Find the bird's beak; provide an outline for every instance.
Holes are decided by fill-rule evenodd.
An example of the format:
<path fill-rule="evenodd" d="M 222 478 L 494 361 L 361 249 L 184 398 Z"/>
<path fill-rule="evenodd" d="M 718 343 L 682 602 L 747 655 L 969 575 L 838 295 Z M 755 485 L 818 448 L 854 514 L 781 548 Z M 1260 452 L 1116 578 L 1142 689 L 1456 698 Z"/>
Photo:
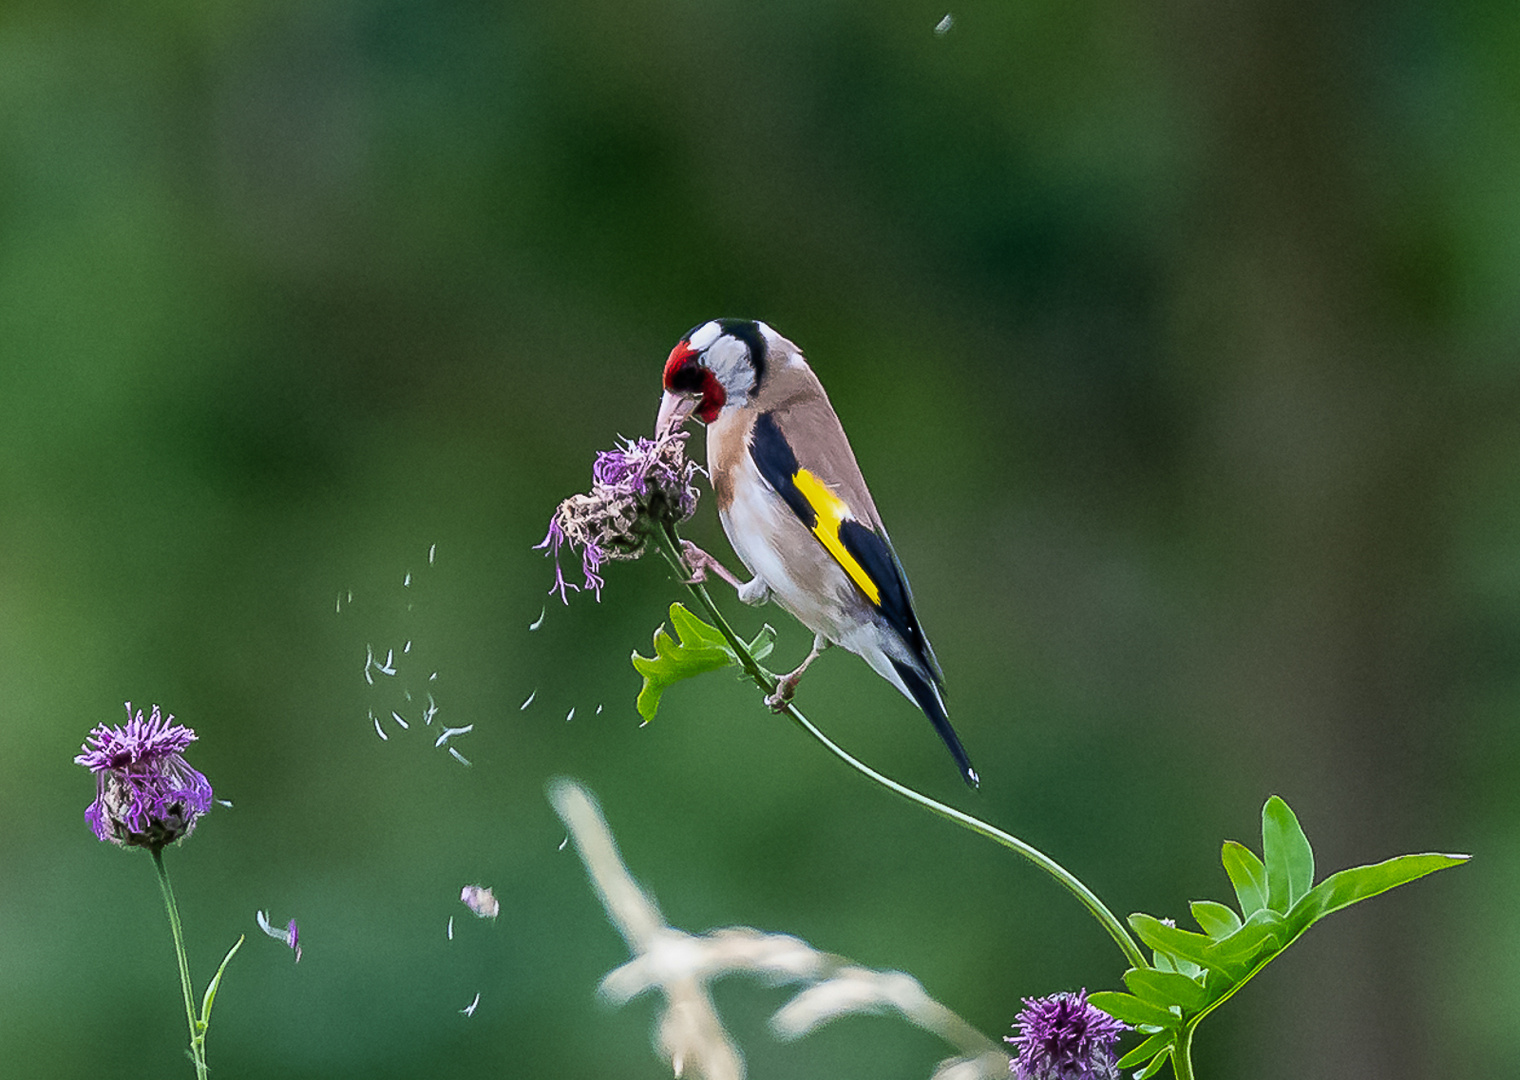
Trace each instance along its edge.
<path fill-rule="evenodd" d="M 695 395 L 674 392 L 666 390 L 663 396 L 658 414 L 655 433 L 657 440 L 662 439 L 681 428 L 697 406 L 699 400 Z"/>

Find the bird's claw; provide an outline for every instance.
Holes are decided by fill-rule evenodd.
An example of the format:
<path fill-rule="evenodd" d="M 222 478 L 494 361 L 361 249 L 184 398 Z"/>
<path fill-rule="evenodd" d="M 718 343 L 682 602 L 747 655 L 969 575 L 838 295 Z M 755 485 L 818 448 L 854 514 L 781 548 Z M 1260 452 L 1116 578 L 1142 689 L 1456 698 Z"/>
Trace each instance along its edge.
<path fill-rule="evenodd" d="M 795 693 L 798 681 L 790 676 L 786 676 L 779 679 L 775 690 L 764 699 L 764 703 L 774 712 L 784 712 L 790 704 Z"/>
<path fill-rule="evenodd" d="M 683 581 L 684 584 L 693 585 L 707 582 L 709 566 L 716 561 L 709 555 L 691 541 L 682 539 L 682 554 L 685 562 L 691 571 L 691 575 Z"/>

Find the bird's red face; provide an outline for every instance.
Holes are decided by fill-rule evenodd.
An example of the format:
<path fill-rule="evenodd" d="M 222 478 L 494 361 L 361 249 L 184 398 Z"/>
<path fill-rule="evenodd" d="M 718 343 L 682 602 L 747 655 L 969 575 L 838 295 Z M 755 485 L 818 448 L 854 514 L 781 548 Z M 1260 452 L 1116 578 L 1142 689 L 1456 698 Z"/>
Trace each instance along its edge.
<path fill-rule="evenodd" d="M 727 399 L 726 391 L 716 375 L 701 362 L 701 354 L 684 338 L 672 351 L 665 365 L 663 376 L 664 393 L 656 428 L 657 437 L 661 437 L 680 428 L 693 413 L 704 423 L 710 423 L 717 417 Z"/>
<path fill-rule="evenodd" d="M 759 386 L 767 350 L 765 335 L 769 330 L 753 320 L 717 319 L 702 324 L 688 332 L 671 352 L 663 370 L 664 392 L 656 428 L 657 438 L 678 430 L 692 414 L 705 423 L 712 423 L 725 408 L 742 407 Z"/>

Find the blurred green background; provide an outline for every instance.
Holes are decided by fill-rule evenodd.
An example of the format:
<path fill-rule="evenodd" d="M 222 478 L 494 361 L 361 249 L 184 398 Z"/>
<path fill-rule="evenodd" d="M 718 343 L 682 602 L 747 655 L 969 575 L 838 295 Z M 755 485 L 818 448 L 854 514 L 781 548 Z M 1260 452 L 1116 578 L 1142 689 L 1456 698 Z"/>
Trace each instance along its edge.
<path fill-rule="evenodd" d="M 968 794 L 923 717 L 851 655 L 828 654 L 805 682 L 799 704 L 832 735 L 885 772 L 1013 830 L 1070 866 L 1116 909 L 1185 917 L 1187 899 L 1226 895 L 1219 841 L 1256 841 L 1261 802 L 1277 791 L 1297 809 L 1325 871 L 1410 851 L 1474 851 L 1474 863 L 1332 918 L 1202 1028 L 1199 1075 L 1231 1078 L 1497 1076 L 1520 1061 L 1520 736 L 1520 9 L 1511 3 L 1126 3 L 568 0 L 552 3 L 10 0 L 0 13 L 0 1074 L 25 1078 L 190 1076 L 172 952 L 148 857 L 94 842 L 81 818 L 93 785 L 71 758 L 90 727 L 156 701 L 201 733 L 190 758 L 232 802 L 169 854 L 200 984 L 239 933 L 254 933 L 227 975 L 209 1045 L 214 1073 L 229 1077 L 667 1077 L 649 1044 L 653 1002 L 611 1010 L 594 995 L 599 977 L 626 958 L 542 794 L 548 777 L 573 775 L 597 793 L 633 871 L 685 930 L 748 923 L 878 967 L 903 969 L 990 1035 L 1005 1033 L 1023 996 L 1117 985 L 1121 957 L 1072 900 L 1012 856 L 867 787 L 721 674 L 673 689 L 654 724 L 638 727 L 629 652 L 646 645 L 677 591 L 654 560 L 611 567 L 604 599 L 543 607 L 551 567 L 533 550 L 558 499 L 586 486 L 595 450 L 652 428 L 663 358 L 686 328 L 716 315 L 762 317 L 801 345 L 831 393 L 902 556 L 949 681 L 952 715 L 985 780 Z M 763 1028 L 784 991 L 731 980 L 718 997 L 756 1077 L 927 1078 L 943 1047 L 890 1018 L 852 1018 L 789 1046 Z M 474 766 L 464 769 L 415 727 L 378 740 L 368 714 L 412 708 L 430 691 Z M 779 627 L 778 665 L 801 658 L 809 637 L 783 614 L 730 608 L 741 630 Z M 304 962 L 256 933 L 258 908 L 302 923 Z M 494 925 L 470 919 L 456 897 L 467 882 L 494 885 L 503 907 Z M 362 678 L 368 645 L 401 658 L 395 679 Z M 687 534 L 728 556 L 709 501 Z"/>

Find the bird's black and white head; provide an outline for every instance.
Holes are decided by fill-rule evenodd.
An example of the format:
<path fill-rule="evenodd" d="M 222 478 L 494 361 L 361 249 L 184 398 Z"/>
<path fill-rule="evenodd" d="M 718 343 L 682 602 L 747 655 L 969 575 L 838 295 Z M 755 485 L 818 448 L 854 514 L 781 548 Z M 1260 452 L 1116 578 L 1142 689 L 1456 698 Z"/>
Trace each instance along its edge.
<path fill-rule="evenodd" d="M 756 320 L 722 319 L 704 322 L 687 333 L 670 353 L 663 372 L 664 392 L 656 428 L 657 438 L 679 429 L 692 414 L 705 423 L 712 423 L 725 408 L 738 408 L 746 405 L 765 377 L 770 341 L 780 339 L 770 327 Z"/>

